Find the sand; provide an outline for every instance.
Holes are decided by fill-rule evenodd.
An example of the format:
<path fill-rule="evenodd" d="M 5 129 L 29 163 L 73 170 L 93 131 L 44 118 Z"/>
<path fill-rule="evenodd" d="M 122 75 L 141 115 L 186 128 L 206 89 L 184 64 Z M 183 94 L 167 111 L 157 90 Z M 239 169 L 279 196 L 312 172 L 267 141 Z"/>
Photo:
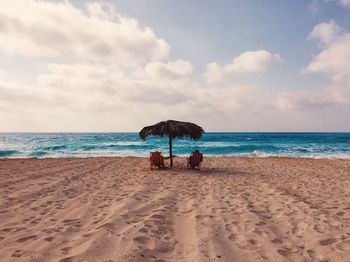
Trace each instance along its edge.
<path fill-rule="evenodd" d="M 78 158 L 74 159 L 50 159 L 0 160 L 0 261 L 350 261 L 350 161 L 280 158 L 205 158 L 202 171 L 186 170 L 185 158 L 176 158 L 174 169 L 150 171 L 148 160 L 144 158 Z"/>

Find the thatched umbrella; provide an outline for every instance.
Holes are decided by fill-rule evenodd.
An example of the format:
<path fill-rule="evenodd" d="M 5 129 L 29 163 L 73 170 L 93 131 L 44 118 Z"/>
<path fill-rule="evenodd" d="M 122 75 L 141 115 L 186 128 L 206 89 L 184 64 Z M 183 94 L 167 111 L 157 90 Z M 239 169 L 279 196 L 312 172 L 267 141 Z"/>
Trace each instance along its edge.
<path fill-rule="evenodd" d="M 177 138 L 189 138 L 195 140 L 199 140 L 204 132 L 203 128 L 195 124 L 188 122 L 184 122 L 172 120 L 167 121 L 163 121 L 151 126 L 147 126 L 142 129 L 139 133 L 139 135 L 142 140 L 146 140 L 147 137 L 151 135 L 161 137 L 168 136 L 169 140 L 169 144 L 170 164 L 171 168 L 173 166 L 172 145 L 172 139 Z"/>

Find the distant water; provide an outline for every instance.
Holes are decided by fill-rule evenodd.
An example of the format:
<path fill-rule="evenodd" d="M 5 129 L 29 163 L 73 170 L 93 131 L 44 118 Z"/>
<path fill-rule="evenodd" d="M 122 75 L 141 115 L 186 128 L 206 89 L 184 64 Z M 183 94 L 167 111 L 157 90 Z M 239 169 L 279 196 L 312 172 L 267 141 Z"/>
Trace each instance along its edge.
<path fill-rule="evenodd" d="M 350 133 L 206 133 L 201 140 L 197 141 L 185 140 L 175 140 L 173 144 L 173 151 L 175 155 L 183 156 L 187 155 L 193 150 L 198 149 L 207 155 L 214 156 L 280 156 L 326 158 L 339 158 L 350 159 Z M 163 155 L 168 155 L 168 148 L 167 139 L 151 138 L 144 142 L 140 140 L 137 133 L 32 133 L 0 133 L 0 158 L 25 158 L 36 157 L 40 158 L 53 157 L 86 157 L 109 156 L 148 156 L 150 151 L 159 150 L 163 151 Z"/>

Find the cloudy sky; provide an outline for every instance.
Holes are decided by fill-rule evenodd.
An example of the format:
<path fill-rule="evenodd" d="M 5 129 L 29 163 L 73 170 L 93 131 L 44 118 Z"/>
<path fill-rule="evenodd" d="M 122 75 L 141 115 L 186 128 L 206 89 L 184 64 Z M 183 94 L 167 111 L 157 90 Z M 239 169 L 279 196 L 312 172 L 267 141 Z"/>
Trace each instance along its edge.
<path fill-rule="evenodd" d="M 172 119 L 192 121 L 201 125 L 208 131 L 350 131 L 350 0 L 281 1 L 277 0 L 205 0 L 201 1 L 139 0 L 88 1 L 74 0 L 57 1 L 23 0 L 0 0 L 0 132 L 45 131 L 138 131 L 144 126 L 161 120 Z"/>

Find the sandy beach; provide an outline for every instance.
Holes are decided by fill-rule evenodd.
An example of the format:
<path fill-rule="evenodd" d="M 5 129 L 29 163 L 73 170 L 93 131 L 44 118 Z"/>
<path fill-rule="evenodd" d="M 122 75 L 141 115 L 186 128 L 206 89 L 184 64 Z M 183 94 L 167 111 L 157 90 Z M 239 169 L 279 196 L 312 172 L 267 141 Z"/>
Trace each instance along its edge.
<path fill-rule="evenodd" d="M 170 169 L 150 171 L 148 158 L 124 158 L 26 159 L 0 160 L 0 261 L 350 261 L 350 160 L 325 160 L 286 158 L 205 158 L 202 171 L 186 170 L 185 158 L 175 158 L 175 168 Z"/>

